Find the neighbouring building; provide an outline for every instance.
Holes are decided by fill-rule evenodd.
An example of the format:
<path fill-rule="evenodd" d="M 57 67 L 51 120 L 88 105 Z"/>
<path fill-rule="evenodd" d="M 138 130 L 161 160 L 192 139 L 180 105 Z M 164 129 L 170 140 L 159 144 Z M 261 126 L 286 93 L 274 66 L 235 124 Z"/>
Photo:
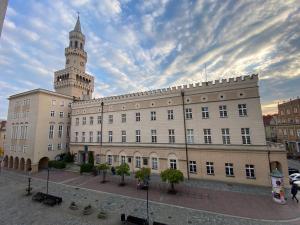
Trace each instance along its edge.
<path fill-rule="evenodd" d="M 2 30 L 4 21 L 7 8 L 8 4 L 8 0 L 1 0 L 0 3 L 0 38 L 1 36 Z"/>
<path fill-rule="evenodd" d="M 0 120 L 0 152 L 4 151 L 4 148 L 6 136 L 6 121 L 2 120 L 1 122 Z"/>
<path fill-rule="evenodd" d="M 300 156 L 300 98 L 298 97 L 297 99 L 291 100 L 287 102 L 282 103 L 278 105 L 278 118 L 277 133 L 277 137 L 278 141 L 285 144 L 288 152 L 289 157 L 290 156 Z"/>
<path fill-rule="evenodd" d="M 265 127 L 266 140 L 270 142 L 277 142 L 277 119 L 278 115 L 276 114 L 272 115 L 267 115 L 263 116 L 264 127 Z"/>
<path fill-rule="evenodd" d="M 127 162 L 133 172 L 143 167 L 150 167 L 153 173 L 158 173 L 167 168 L 180 169 L 186 177 L 266 186 L 270 185 L 270 170 L 277 168 L 284 174 L 286 185 L 288 180 L 286 153 L 282 145 L 267 145 L 262 117 L 258 85 L 258 76 L 254 75 L 193 84 L 181 86 L 100 98 L 92 100 L 92 95 L 94 88 L 94 78 L 85 72 L 85 66 L 87 59 L 87 54 L 84 50 L 85 38 L 81 30 L 79 17 L 75 27 L 69 34 L 70 44 L 65 50 L 66 62 L 65 69 L 55 72 L 54 79 L 55 92 L 39 89 L 15 95 L 10 97 L 7 129 L 8 133 L 7 144 L 5 151 L 6 167 L 23 168 L 30 164 L 36 170 L 44 165 L 47 160 L 52 159 L 57 155 L 68 150 L 75 154 L 75 162 L 79 164 L 88 161 L 88 151 L 94 155 L 95 163 L 107 163 L 113 167 Z M 60 137 L 61 124 L 63 131 L 69 130 Z"/>

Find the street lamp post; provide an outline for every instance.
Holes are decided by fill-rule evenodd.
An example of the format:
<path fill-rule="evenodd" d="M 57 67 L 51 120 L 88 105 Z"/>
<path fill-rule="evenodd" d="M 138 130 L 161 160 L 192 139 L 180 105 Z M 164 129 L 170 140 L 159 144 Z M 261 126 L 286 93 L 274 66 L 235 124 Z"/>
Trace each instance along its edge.
<path fill-rule="evenodd" d="M 146 183 L 147 190 L 146 188 L 147 193 L 146 198 L 147 208 L 146 206 L 147 210 L 147 225 L 151 224 L 150 223 L 149 218 L 149 183 L 150 177 L 148 176 L 144 181 L 145 185 Z"/>
<path fill-rule="evenodd" d="M 47 169 L 47 196 L 48 194 L 48 190 L 49 176 L 49 166 Z"/>

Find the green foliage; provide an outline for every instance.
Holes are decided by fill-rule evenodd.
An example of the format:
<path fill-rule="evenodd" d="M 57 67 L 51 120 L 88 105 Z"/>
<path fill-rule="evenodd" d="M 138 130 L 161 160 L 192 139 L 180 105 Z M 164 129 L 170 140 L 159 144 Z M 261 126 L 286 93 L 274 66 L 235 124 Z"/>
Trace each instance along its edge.
<path fill-rule="evenodd" d="M 58 161 L 52 160 L 54 161 L 49 161 L 48 163 L 48 167 L 50 168 L 54 167 L 52 168 L 63 169 L 66 167 L 66 163 L 63 161 Z"/>
<path fill-rule="evenodd" d="M 141 181 L 143 181 L 148 178 L 149 178 L 151 173 L 151 169 L 149 168 L 143 168 L 145 167 L 142 168 L 138 171 L 136 172 L 135 177 L 136 178 Z"/>
<path fill-rule="evenodd" d="M 92 172 L 92 171 L 94 167 L 94 165 L 89 163 L 85 163 L 87 164 L 82 164 L 80 167 L 80 173 L 87 172 Z"/>
<path fill-rule="evenodd" d="M 64 155 L 63 159 L 65 162 L 70 163 L 74 162 L 74 154 L 73 154 L 69 152 L 68 152 Z"/>
<path fill-rule="evenodd" d="M 130 174 L 130 168 L 128 164 L 126 163 L 125 163 L 121 164 L 122 165 L 116 167 L 116 174 L 122 176 L 122 175 L 126 175 L 129 176 Z"/>
<path fill-rule="evenodd" d="M 171 185 L 171 191 L 174 192 L 175 192 L 174 185 L 184 180 L 184 178 L 183 174 L 180 170 L 172 169 L 167 169 L 163 171 L 162 171 L 160 175 L 163 182 L 169 182 Z"/>
<path fill-rule="evenodd" d="M 97 167 L 98 170 L 101 171 L 105 171 L 109 169 L 110 168 L 108 164 L 106 163 L 102 163 L 104 164 L 99 164 Z"/>
<path fill-rule="evenodd" d="M 88 152 L 88 163 L 94 165 L 94 157 L 93 152 Z"/>
<path fill-rule="evenodd" d="M 120 176 L 121 176 L 122 179 L 121 184 L 124 184 L 124 179 L 125 175 L 129 176 L 130 174 L 130 168 L 128 164 L 126 163 L 125 163 L 121 164 L 122 165 L 116 167 L 116 174 Z"/>

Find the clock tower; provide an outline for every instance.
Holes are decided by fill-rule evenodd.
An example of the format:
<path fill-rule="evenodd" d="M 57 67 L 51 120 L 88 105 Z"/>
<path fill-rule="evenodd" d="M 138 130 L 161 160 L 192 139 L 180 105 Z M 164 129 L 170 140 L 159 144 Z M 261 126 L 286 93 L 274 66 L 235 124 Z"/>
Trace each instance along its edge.
<path fill-rule="evenodd" d="M 65 55 L 66 59 L 65 64 L 65 69 L 60 70 L 55 72 L 54 77 L 54 87 L 56 92 L 63 94 L 72 96 L 77 99 L 83 100 L 87 100 L 92 98 L 92 94 L 94 89 L 94 77 L 90 75 L 85 72 L 87 59 L 87 54 L 84 49 L 85 43 L 85 36 L 81 30 L 80 18 L 78 16 L 76 24 L 73 30 L 69 32 L 69 46 L 65 50 Z"/>

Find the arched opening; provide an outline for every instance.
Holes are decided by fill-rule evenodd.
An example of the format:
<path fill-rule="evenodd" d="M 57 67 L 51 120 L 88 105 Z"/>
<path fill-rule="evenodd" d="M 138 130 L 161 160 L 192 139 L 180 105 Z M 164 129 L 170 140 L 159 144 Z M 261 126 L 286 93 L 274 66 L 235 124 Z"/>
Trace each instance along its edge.
<path fill-rule="evenodd" d="M 272 171 L 277 169 L 278 170 L 282 173 L 282 167 L 281 163 L 277 161 L 272 161 L 274 162 L 270 162 L 271 171 L 272 173 Z"/>
<path fill-rule="evenodd" d="M 72 47 L 72 41 L 70 41 L 70 47 Z"/>
<path fill-rule="evenodd" d="M 40 159 L 39 162 L 38 166 L 39 170 L 48 168 L 48 164 L 49 158 L 48 157 L 44 157 Z"/>
<path fill-rule="evenodd" d="M 9 163 L 9 168 L 13 168 L 13 158 L 14 157 L 10 156 Z"/>
<path fill-rule="evenodd" d="M 27 159 L 26 164 L 26 171 L 28 171 L 31 167 L 31 159 Z"/>
<path fill-rule="evenodd" d="M 20 163 L 20 170 L 24 171 L 25 167 L 25 159 L 23 158 L 21 158 Z"/>
<path fill-rule="evenodd" d="M 75 48 L 79 47 L 78 46 L 78 42 L 76 40 L 75 42 Z"/>
<path fill-rule="evenodd" d="M 17 156 L 14 161 L 14 169 L 18 170 L 17 169 L 19 168 L 19 159 Z"/>
<path fill-rule="evenodd" d="M 83 45 L 84 44 L 80 43 L 80 49 L 83 49 Z"/>
<path fill-rule="evenodd" d="M 4 160 L 4 167 L 6 167 L 7 169 L 8 165 L 8 156 L 7 155 L 5 156 L 3 162 Z"/>

